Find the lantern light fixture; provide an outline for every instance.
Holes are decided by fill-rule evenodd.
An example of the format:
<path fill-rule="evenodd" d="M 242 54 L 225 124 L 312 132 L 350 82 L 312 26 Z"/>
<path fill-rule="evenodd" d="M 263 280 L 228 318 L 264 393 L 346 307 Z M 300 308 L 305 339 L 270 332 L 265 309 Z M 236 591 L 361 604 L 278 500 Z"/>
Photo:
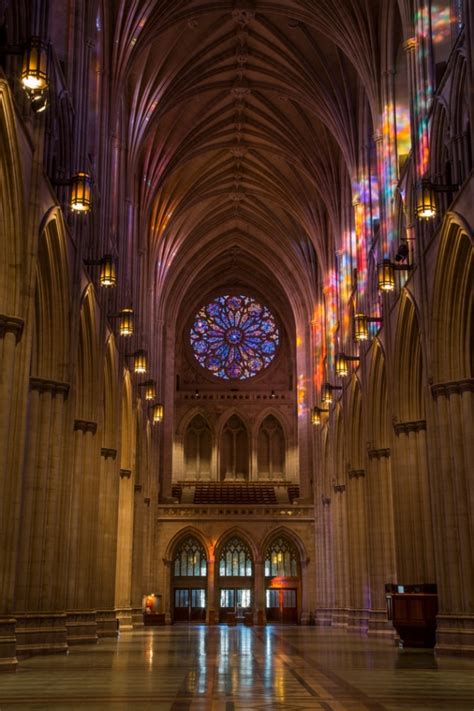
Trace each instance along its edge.
<path fill-rule="evenodd" d="M 43 90 L 30 90 L 27 92 L 31 103 L 31 107 L 34 113 L 38 114 L 44 112 L 48 105 L 48 89 Z"/>
<path fill-rule="evenodd" d="M 144 349 L 139 349 L 129 356 L 134 358 L 134 362 L 133 369 L 136 374 L 145 374 L 147 371 L 147 353 Z"/>
<path fill-rule="evenodd" d="M 341 352 L 336 355 L 335 360 L 335 370 L 336 376 L 341 377 L 345 377 L 349 374 L 349 370 L 348 363 L 353 361 L 354 362 L 359 362 L 360 358 L 357 356 L 349 356 Z"/>
<path fill-rule="evenodd" d="M 134 309 L 130 307 L 125 307 L 127 308 L 122 308 L 120 312 L 113 314 L 109 314 L 109 318 L 114 319 L 118 319 L 118 327 L 119 335 L 123 337 L 131 337 L 134 333 L 134 328 L 135 318 Z"/>
<path fill-rule="evenodd" d="M 116 267 L 116 261 L 112 255 L 106 254 L 101 259 L 95 260 L 84 260 L 84 263 L 89 266 L 100 266 L 99 277 L 99 282 L 100 286 L 106 288 L 115 287 L 117 282 Z"/>
<path fill-rule="evenodd" d="M 354 341 L 359 342 L 365 341 L 369 339 L 369 334 L 368 323 L 382 323 L 382 317 L 367 317 L 363 312 L 359 312 L 354 315 Z"/>
<path fill-rule="evenodd" d="M 329 383 L 330 382 L 326 382 L 322 385 L 321 394 L 321 403 L 328 406 L 333 403 L 333 390 L 342 390 L 342 386 L 335 386 Z"/>
<path fill-rule="evenodd" d="M 87 213 L 90 211 L 92 202 L 92 178 L 87 172 L 78 172 L 71 177 L 71 185 L 70 206 L 73 211 L 78 212 Z"/>
<path fill-rule="evenodd" d="M 155 403 L 155 404 L 151 406 L 152 416 L 152 424 L 156 424 L 160 423 L 163 419 L 164 415 L 164 406 L 160 403 Z"/>
<path fill-rule="evenodd" d="M 395 271 L 407 271 L 413 269 L 413 264 L 403 264 L 399 262 L 393 263 L 389 259 L 385 259 L 377 265 L 377 278 L 378 290 L 387 292 L 395 290 Z"/>
<path fill-rule="evenodd" d="M 416 185 L 416 198 L 415 213 L 417 218 L 427 220 L 435 218 L 438 212 L 436 201 L 436 193 L 443 193 L 441 192 L 451 193 L 455 192 L 459 189 L 459 185 L 455 184 L 443 185 L 437 185 L 431 182 L 427 179 L 423 179 Z"/>
<path fill-rule="evenodd" d="M 144 399 L 148 401 L 154 400 L 156 397 L 156 382 L 153 380 L 148 380 L 138 384 L 138 387 L 145 387 Z"/>
<path fill-rule="evenodd" d="M 317 426 L 321 425 L 322 421 L 321 413 L 328 413 L 330 409 L 321 408 L 317 406 L 314 406 L 311 412 L 311 419 L 312 425 Z"/>
<path fill-rule="evenodd" d="M 21 76 L 21 82 L 25 90 L 29 92 L 34 91 L 34 92 L 43 91 L 48 87 L 48 49 L 47 44 L 38 37 L 34 36 L 29 39 L 24 48 Z"/>

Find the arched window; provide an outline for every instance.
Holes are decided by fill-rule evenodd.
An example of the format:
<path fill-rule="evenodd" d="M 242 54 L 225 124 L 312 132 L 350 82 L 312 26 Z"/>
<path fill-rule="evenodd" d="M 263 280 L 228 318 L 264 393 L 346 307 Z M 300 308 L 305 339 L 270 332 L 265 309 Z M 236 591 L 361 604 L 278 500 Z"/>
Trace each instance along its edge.
<path fill-rule="evenodd" d="M 185 474 L 188 479 L 201 479 L 210 478 L 211 470 L 211 456 L 212 450 L 211 431 L 205 419 L 200 415 L 196 415 L 188 426 L 185 436 L 184 445 Z"/>
<path fill-rule="evenodd" d="M 295 547 L 289 540 L 282 536 L 280 536 L 273 541 L 269 547 L 265 559 L 265 577 L 298 577 L 298 562 L 299 558 L 298 553 Z"/>
<path fill-rule="evenodd" d="M 221 439 L 221 464 L 220 471 L 222 480 L 248 479 L 249 471 L 249 448 L 247 431 L 242 421 L 237 415 L 233 415 L 226 424 L 223 431 Z"/>
<path fill-rule="evenodd" d="M 207 574 L 207 560 L 204 548 L 200 542 L 195 537 L 189 537 L 182 541 L 175 551 L 174 558 L 174 573 L 175 577 L 205 577 Z"/>
<path fill-rule="evenodd" d="M 283 430 L 279 422 L 274 416 L 270 415 L 263 422 L 259 430 L 258 439 L 258 472 L 260 478 L 280 478 L 284 476 L 285 449 L 285 440 Z"/>
<path fill-rule="evenodd" d="M 239 537 L 232 537 L 225 545 L 220 552 L 219 561 L 219 575 L 231 577 L 251 577 L 253 574 L 253 566 L 251 553 L 249 547 Z"/>

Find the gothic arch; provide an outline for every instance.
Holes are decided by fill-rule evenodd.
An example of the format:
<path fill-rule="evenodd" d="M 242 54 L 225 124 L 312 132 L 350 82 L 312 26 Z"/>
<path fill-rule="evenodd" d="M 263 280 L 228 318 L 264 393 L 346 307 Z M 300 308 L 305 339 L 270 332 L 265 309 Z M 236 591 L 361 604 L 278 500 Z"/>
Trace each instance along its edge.
<path fill-rule="evenodd" d="M 103 400 L 104 404 L 103 411 L 104 415 L 103 428 L 103 446 L 117 449 L 118 416 L 119 410 L 118 385 L 119 381 L 118 368 L 118 353 L 114 336 L 112 332 L 107 340 L 106 347 L 104 365 L 104 393 Z"/>
<path fill-rule="evenodd" d="M 248 546 L 252 556 L 254 567 L 254 575 L 255 573 L 255 567 L 260 559 L 259 549 L 252 539 L 250 537 L 246 531 L 237 526 L 235 526 L 222 533 L 222 534 L 216 543 L 214 549 L 216 562 L 217 561 L 220 553 L 224 546 L 234 537 L 239 538 Z"/>
<path fill-rule="evenodd" d="M 206 553 L 207 561 L 213 560 L 214 551 L 212 544 L 201 531 L 193 526 L 188 526 L 176 533 L 169 541 L 166 548 L 165 556 L 165 560 L 172 561 L 174 553 L 178 546 L 187 538 L 192 537 L 199 541 L 199 542 L 203 547 Z"/>
<path fill-rule="evenodd" d="M 280 413 L 276 412 L 271 408 L 267 408 L 259 417 L 253 429 L 253 441 L 255 445 L 257 460 L 257 471 L 260 477 L 261 473 L 268 473 L 271 479 L 276 478 L 285 479 L 287 474 L 288 462 L 289 437 L 286 422 L 282 420 Z M 269 424 L 270 417 L 277 423 L 273 433 L 269 435 L 265 428 L 265 423 Z M 268 469 L 261 467 L 262 463 L 268 465 Z"/>
<path fill-rule="evenodd" d="M 76 411 L 78 417 L 85 420 L 96 421 L 98 384 L 102 381 L 98 370 L 100 361 L 99 354 L 98 328 L 97 307 L 92 287 L 91 285 L 86 289 L 82 303 L 80 314 L 79 341 L 79 350 L 77 372 Z"/>
<path fill-rule="evenodd" d="M 31 369 L 33 375 L 58 381 L 67 381 L 66 364 L 69 358 L 70 310 L 70 279 L 65 230 L 62 214 L 59 208 L 53 208 L 47 215 L 40 234 L 36 275 L 35 302 L 35 320 Z"/>
<path fill-rule="evenodd" d="M 21 168 L 15 113 L 10 90 L 6 80 L 0 77 L 0 232 L 1 236 L 0 267 L 0 313 L 12 316 L 21 316 L 21 296 L 29 265 L 26 255 L 25 225 L 23 220 L 25 202 L 23 178 Z"/>
<path fill-rule="evenodd" d="M 218 475 L 220 479 L 225 479 L 231 467 L 230 476 L 234 477 L 242 475 L 246 481 L 250 478 L 250 457 L 252 446 L 251 430 L 246 419 L 237 409 L 233 408 L 220 418 L 216 431 L 217 441 Z M 226 427 L 232 425 L 231 429 L 226 431 Z M 231 433 L 233 429 L 237 433 L 235 436 Z M 240 432 L 238 429 L 239 424 L 241 424 Z"/>
<path fill-rule="evenodd" d="M 473 371 L 473 359 L 472 340 L 474 336 L 473 329 L 474 299 L 472 286 L 474 278 L 473 240 L 471 231 L 459 216 L 454 213 L 449 213 L 443 224 L 433 287 L 432 324 L 432 345 L 433 373 L 435 382 L 443 382 L 472 377 Z"/>
<path fill-rule="evenodd" d="M 394 348 L 393 375 L 396 386 L 394 394 L 394 411 L 399 421 L 412 421 L 424 419 L 423 384 L 423 369 L 422 346 L 420 337 L 417 313 L 414 301 L 407 290 L 403 289 L 401 293 L 395 337 Z"/>
<path fill-rule="evenodd" d="M 281 537 L 288 539 L 294 546 L 298 553 L 300 568 L 309 562 L 309 557 L 305 546 L 298 534 L 284 526 L 279 526 L 276 528 L 269 532 L 262 541 L 260 547 L 263 560 L 269 547 L 276 538 Z"/>
<path fill-rule="evenodd" d="M 382 345 L 377 337 L 372 344 L 369 371 L 369 380 L 367 404 L 367 413 L 368 435 L 371 448 L 377 449 L 387 447 L 389 440 L 387 390 L 385 368 L 385 359 Z"/>
<path fill-rule="evenodd" d="M 349 396 L 347 422 L 348 439 L 347 452 L 347 458 L 349 463 L 350 469 L 356 470 L 360 470 L 364 468 L 364 453 L 362 445 L 363 440 L 362 419 L 362 396 L 360 382 L 355 373 L 352 377 L 349 389 Z"/>
<path fill-rule="evenodd" d="M 130 373 L 129 369 L 124 369 L 122 390 L 121 409 L 120 447 L 120 461 L 122 469 L 132 470 L 134 447 L 134 424 L 132 400 L 132 385 Z"/>

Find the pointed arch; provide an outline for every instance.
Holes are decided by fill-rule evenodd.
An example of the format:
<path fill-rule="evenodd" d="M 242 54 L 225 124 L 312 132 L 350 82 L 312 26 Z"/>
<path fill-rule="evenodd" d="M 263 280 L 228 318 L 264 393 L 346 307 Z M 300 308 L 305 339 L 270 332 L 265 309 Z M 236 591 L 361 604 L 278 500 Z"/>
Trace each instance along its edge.
<path fill-rule="evenodd" d="M 378 338 L 373 341 L 372 345 L 369 369 L 369 388 L 367 405 L 369 441 L 371 442 L 371 447 L 376 449 L 388 447 L 389 437 L 387 392 L 385 366 L 385 359 L 382 346 Z"/>
<path fill-rule="evenodd" d="M 206 553 L 208 563 L 211 559 L 212 561 L 214 551 L 211 541 L 205 536 L 201 530 L 191 525 L 189 525 L 177 532 L 169 541 L 166 547 L 165 559 L 171 561 L 173 557 L 174 552 L 183 540 L 190 537 L 195 538 L 202 545 Z"/>
<path fill-rule="evenodd" d="M 0 77 L 0 235 L 0 313 L 12 316 L 21 316 L 21 297 L 25 278 L 28 273 L 28 262 L 26 258 L 26 248 L 24 214 L 25 197 L 16 127 L 17 123 L 10 89 L 6 80 Z"/>
<path fill-rule="evenodd" d="M 55 206 L 47 215 L 40 233 L 36 274 L 35 303 L 35 322 L 34 327 L 31 370 L 34 376 L 59 381 L 67 381 L 66 364 L 69 360 L 70 310 L 70 274 L 66 243 L 66 232 L 61 210 Z"/>
<path fill-rule="evenodd" d="M 232 528 L 228 529 L 222 533 L 215 546 L 215 558 L 217 565 L 218 563 L 219 555 L 229 541 L 234 538 L 241 539 L 249 549 L 251 553 L 254 566 L 259 557 L 259 551 L 255 543 L 248 534 L 248 533 L 238 526 L 233 526 Z"/>
<path fill-rule="evenodd" d="M 104 364 L 104 401 L 103 437 L 103 446 L 117 449 L 118 418 L 119 410 L 118 387 L 119 378 L 118 371 L 118 351 L 113 333 L 111 333 L 106 343 L 106 348 Z"/>
<path fill-rule="evenodd" d="M 86 290 L 82 303 L 80 314 L 79 339 L 79 348 L 77 374 L 76 409 L 77 416 L 86 420 L 97 421 L 97 395 L 99 391 L 98 385 L 101 381 L 101 375 L 99 365 L 102 361 L 99 350 L 97 307 L 92 286 L 89 286 Z"/>
<path fill-rule="evenodd" d="M 249 479 L 250 467 L 250 439 L 248 426 L 239 412 L 232 412 L 223 423 L 219 439 L 219 476 L 221 480 Z"/>
<path fill-rule="evenodd" d="M 260 415 L 258 427 L 255 437 L 257 448 L 257 469 L 259 478 L 279 479 L 285 478 L 286 470 L 286 454 L 288 439 L 289 438 L 278 412 L 268 409 Z"/>
<path fill-rule="evenodd" d="M 360 382 L 357 376 L 353 374 L 349 390 L 349 397 L 347 421 L 347 426 L 349 434 L 347 448 L 347 457 L 350 469 L 357 470 L 363 469 L 364 465 L 364 453 L 362 445 L 363 440 L 362 419 L 362 398 Z"/>
<path fill-rule="evenodd" d="M 298 553 L 300 565 L 309 561 L 308 553 L 304 544 L 300 537 L 292 530 L 284 526 L 279 526 L 267 533 L 261 544 L 262 557 L 265 559 L 266 554 L 273 541 L 281 537 L 288 540 L 294 547 Z"/>
<path fill-rule="evenodd" d="M 474 282 L 473 238 L 471 232 L 460 216 L 454 213 L 449 213 L 443 225 L 433 287 L 432 314 L 432 347 L 433 373 L 435 382 L 445 382 L 472 377 L 474 368 L 472 342 L 473 344 L 474 292 L 472 286 Z"/>
<path fill-rule="evenodd" d="M 424 419 L 423 384 L 423 366 L 422 349 L 415 303 L 407 290 L 403 289 L 401 293 L 396 329 L 394 349 L 394 379 L 397 384 L 394 395 L 395 399 L 394 408 L 397 418 L 401 421 L 412 421 Z"/>
<path fill-rule="evenodd" d="M 123 375 L 121 407 L 120 447 L 120 461 L 122 469 L 132 470 L 133 456 L 134 448 L 133 444 L 134 434 L 134 424 L 132 402 L 132 384 L 129 370 L 125 368 Z"/>

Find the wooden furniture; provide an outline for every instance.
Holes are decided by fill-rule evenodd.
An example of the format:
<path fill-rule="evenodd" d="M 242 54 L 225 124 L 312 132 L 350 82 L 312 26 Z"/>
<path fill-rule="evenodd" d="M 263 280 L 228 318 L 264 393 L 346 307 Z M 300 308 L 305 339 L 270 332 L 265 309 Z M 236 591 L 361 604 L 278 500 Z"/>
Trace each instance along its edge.
<path fill-rule="evenodd" d="M 411 585 L 389 584 L 385 586 L 387 603 L 388 616 L 397 632 L 404 647 L 434 647 L 436 639 L 436 617 L 438 610 L 438 599 L 436 585 L 432 584 Z"/>

